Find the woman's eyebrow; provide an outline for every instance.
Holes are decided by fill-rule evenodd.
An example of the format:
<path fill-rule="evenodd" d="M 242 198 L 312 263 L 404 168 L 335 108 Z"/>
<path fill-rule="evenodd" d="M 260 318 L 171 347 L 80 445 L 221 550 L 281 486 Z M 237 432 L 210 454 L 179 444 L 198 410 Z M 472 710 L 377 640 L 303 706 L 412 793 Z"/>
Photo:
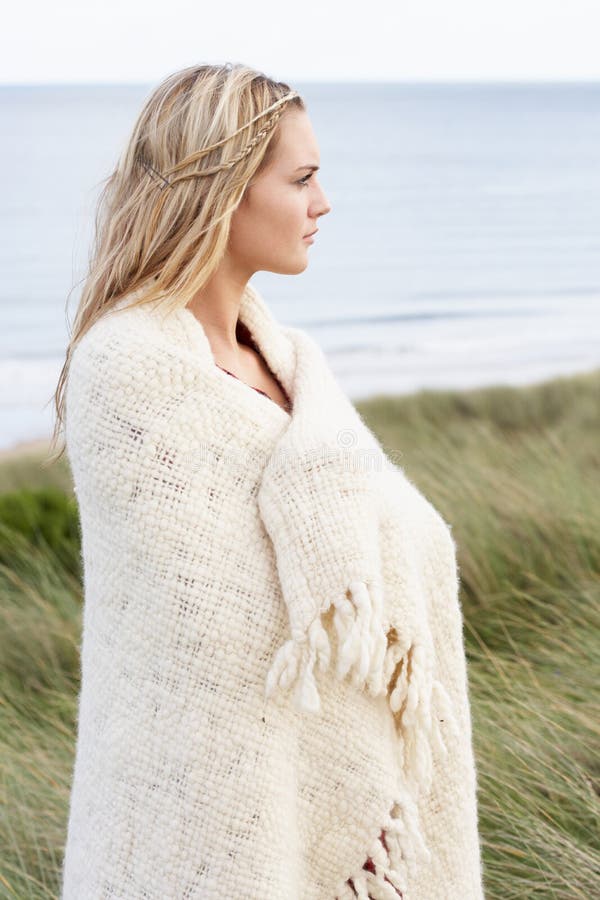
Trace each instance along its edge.
<path fill-rule="evenodd" d="M 305 166 L 300 166 L 294 171 L 299 171 L 305 169 L 309 169 L 313 171 L 317 171 L 320 167 L 316 165 L 303 165 Z"/>

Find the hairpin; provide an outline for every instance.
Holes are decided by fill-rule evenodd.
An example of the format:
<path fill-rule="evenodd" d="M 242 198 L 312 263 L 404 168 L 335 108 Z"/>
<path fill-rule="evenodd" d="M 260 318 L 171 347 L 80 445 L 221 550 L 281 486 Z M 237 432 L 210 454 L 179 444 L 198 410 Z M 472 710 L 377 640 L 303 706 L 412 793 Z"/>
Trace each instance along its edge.
<path fill-rule="evenodd" d="M 149 164 L 146 160 L 140 159 L 139 161 L 140 163 L 152 177 L 156 176 L 164 182 L 161 186 L 161 190 L 166 186 L 172 187 L 171 182 Z"/>

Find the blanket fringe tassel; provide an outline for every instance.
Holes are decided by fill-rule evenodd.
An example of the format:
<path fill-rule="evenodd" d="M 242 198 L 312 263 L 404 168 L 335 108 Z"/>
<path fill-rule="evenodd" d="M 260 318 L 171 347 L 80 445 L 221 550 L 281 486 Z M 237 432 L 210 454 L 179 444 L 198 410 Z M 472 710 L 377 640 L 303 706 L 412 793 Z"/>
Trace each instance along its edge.
<path fill-rule="evenodd" d="M 347 879 L 336 891 L 336 900 L 349 900 L 357 897 L 362 900 L 409 900 L 409 877 L 415 872 L 420 860 L 430 861 L 431 854 L 424 841 L 420 831 L 417 804 L 406 789 L 401 798 L 394 804 L 390 813 L 384 820 L 382 831 L 385 841 L 378 837 L 368 849 L 368 856 L 373 869 L 365 864 L 360 872 Z"/>
<path fill-rule="evenodd" d="M 384 631 L 382 591 L 380 584 L 353 581 L 343 595 L 334 599 L 333 623 L 337 636 L 338 651 L 336 665 L 336 676 L 340 681 L 350 674 L 351 683 L 358 689 L 366 689 L 373 697 L 387 693 L 390 707 L 403 740 L 405 769 L 426 792 L 431 782 L 431 743 L 444 757 L 447 751 L 441 734 L 439 712 L 451 730 L 457 729 L 449 697 L 442 683 L 433 676 L 433 661 L 420 637 L 402 637 L 402 624 Z M 315 665 L 322 673 L 329 669 L 331 661 L 331 643 L 322 619 L 330 607 L 317 614 L 306 631 L 292 627 L 292 637 L 278 649 L 266 678 L 265 697 L 270 697 L 278 687 L 284 691 L 294 685 L 293 702 L 299 711 L 320 712 L 321 704 L 314 673 Z M 434 716 L 432 706 L 435 700 L 438 707 Z"/>
<path fill-rule="evenodd" d="M 350 584 L 344 596 L 336 597 L 333 602 L 335 609 L 333 621 L 338 641 L 337 676 L 340 681 L 350 672 L 352 684 L 359 689 L 364 687 L 374 696 L 381 694 L 384 688 L 384 663 L 387 645 L 386 636 L 381 623 L 383 608 L 381 587 L 370 590 L 364 581 L 355 581 Z M 267 677 L 265 697 L 271 696 L 276 687 L 286 689 L 295 683 L 294 702 L 297 710 L 319 712 L 321 707 L 314 675 L 315 664 L 323 673 L 329 669 L 331 658 L 331 648 L 328 635 L 322 621 L 329 608 L 317 614 L 306 631 L 292 627 L 292 637 L 277 651 Z"/>
<path fill-rule="evenodd" d="M 431 859 L 420 826 L 417 803 L 420 792 L 428 793 L 433 779 L 433 746 L 443 758 L 448 754 L 440 726 L 441 721 L 456 735 L 458 728 L 449 696 L 441 681 L 433 676 L 433 662 L 422 639 L 401 638 L 402 624 L 385 631 L 382 623 L 383 607 L 381 586 L 354 580 L 343 595 L 335 599 L 333 622 L 337 636 L 338 649 L 336 675 L 340 681 L 350 673 L 352 685 L 377 697 L 386 692 L 400 740 L 402 777 L 401 794 L 383 827 L 389 841 L 387 854 L 377 837 L 368 853 L 376 864 L 376 873 L 364 869 L 352 879 L 356 894 L 338 892 L 339 898 L 398 900 L 398 890 L 407 892 L 403 865 L 412 873 L 420 858 Z M 267 677 L 265 696 L 270 697 L 277 687 L 285 690 L 294 685 L 293 701 L 296 708 L 303 711 L 320 712 L 321 703 L 314 675 L 315 664 L 323 672 L 328 671 L 331 660 L 331 644 L 322 620 L 325 610 L 315 616 L 306 633 L 292 628 L 292 637 L 277 651 Z"/>

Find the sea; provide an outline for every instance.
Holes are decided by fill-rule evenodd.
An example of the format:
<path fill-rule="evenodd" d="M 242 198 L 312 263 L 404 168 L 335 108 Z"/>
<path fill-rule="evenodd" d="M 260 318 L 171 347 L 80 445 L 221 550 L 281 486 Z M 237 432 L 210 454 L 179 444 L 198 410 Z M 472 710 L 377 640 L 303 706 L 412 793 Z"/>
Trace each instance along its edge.
<path fill-rule="evenodd" d="M 332 208 L 321 220 L 307 267 L 299 276 L 257 272 L 252 280 L 281 323 L 304 328 L 320 343 L 337 378 L 352 399 L 430 389 L 460 389 L 488 385 L 522 385 L 600 367 L 600 82 L 590 83 L 293 83 L 305 99 L 320 151 L 319 179 Z M 53 397 L 86 270 L 99 191 L 113 168 L 152 85 L 84 85 L 0 86 L 0 119 L 4 136 L 0 144 L 0 249 L 3 276 L 0 282 L 0 448 L 50 436 L 54 422 Z"/>

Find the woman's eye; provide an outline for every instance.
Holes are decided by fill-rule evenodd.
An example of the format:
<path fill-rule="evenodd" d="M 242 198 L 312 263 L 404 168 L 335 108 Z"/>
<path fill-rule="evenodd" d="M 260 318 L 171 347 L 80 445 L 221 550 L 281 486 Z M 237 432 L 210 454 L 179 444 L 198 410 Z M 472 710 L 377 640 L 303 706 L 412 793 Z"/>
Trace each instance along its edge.
<path fill-rule="evenodd" d="M 307 185 L 308 183 L 308 179 L 310 179 L 314 173 L 311 172 L 298 181 L 299 184 Z"/>

